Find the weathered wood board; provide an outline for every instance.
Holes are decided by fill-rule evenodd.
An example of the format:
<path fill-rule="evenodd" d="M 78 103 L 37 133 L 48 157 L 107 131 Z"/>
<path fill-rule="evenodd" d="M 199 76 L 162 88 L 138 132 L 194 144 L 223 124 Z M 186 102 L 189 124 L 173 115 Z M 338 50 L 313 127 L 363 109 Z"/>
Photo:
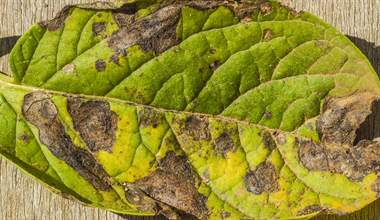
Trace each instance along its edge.
<path fill-rule="evenodd" d="M 0 220 L 40 220 L 44 219 L 71 220 L 119 220 L 124 219 L 110 212 L 85 207 L 75 202 L 64 199 L 51 193 L 30 177 L 26 176 L 13 165 L 0 157 Z M 380 72 L 380 0 L 282 0 L 283 3 L 301 10 L 306 10 L 318 15 L 348 35 L 362 50 L 370 59 L 378 73 Z M 0 71 L 9 72 L 7 61 L 7 56 L 2 56 L 8 51 L 15 40 L 15 36 L 20 35 L 28 29 L 31 24 L 51 18 L 65 5 L 88 2 L 93 2 L 98 0 L 0 0 L 0 38 L 7 38 L 0 42 Z M 314 220 L 380 220 L 380 200 L 361 211 L 345 217 L 330 216 L 320 217 Z M 380 133 L 380 130 L 374 121 L 372 128 L 368 128 L 368 132 Z M 126 219 L 154 219 L 152 218 L 137 218 L 130 217 Z"/>

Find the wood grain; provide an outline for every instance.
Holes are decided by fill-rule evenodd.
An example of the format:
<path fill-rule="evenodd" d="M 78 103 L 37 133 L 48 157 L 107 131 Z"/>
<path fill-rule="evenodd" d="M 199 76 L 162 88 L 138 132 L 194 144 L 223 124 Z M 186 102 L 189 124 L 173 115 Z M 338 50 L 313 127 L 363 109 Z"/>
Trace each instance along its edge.
<path fill-rule="evenodd" d="M 0 157 L 0 220 L 43 220 L 47 219 L 68 220 L 120 220 L 125 219 L 112 213 L 97 209 L 85 207 L 75 202 L 67 200 L 49 192 L 34 180 L 17 169 L 4 159 Z M 318 15 L 348 35 L 370 59 L 379 74 L 380 70 L 380 0 L 340 0 L 336 1 L 326 0 L 282 0 L 283 3 L 301 10 L 309 11 Z M 31 24 L 51 18 L 65 5 L 78 3 L 93 2 L 97 0 L 0 0 L 0 38 L 7 38 L 0 42 L 0 56 L 9 50 L 16 38 L 28 29 Z M 333 216 L 318 217 L 314 220 L 380 220 L 380 201 L 377 201 L 361 211 L 348 216 L 339 217 Z M 0 58 L 0 71 L 9 72 L 6 55 Z M 380 132 L 375 123 L 367 132 Z M 142 218 L 126 217 L 127 219 L 150 219 L 154 218 Z"/>

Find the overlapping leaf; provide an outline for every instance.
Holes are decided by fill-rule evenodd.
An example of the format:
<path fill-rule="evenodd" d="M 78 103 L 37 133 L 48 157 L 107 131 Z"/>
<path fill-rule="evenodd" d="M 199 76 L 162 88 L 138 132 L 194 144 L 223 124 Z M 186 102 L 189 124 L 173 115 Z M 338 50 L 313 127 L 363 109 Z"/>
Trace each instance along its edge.
<path fill-rule="evenodd" d="M 376 74 L 365 57 L 346 37 L 319 19 L 307 13 L 298 13 L 273 1 L 137 1 L 119 4 L 118 8 L 110 4 L 82 5 L 65 8 L 56 19 L 33 26 L 18 42 L 11 54 L 12 78 L 3 77 L 0 86 L 0 153 L 56 191 L 90 205 L 126 214 L 145 215 L 163 214 L 172 220 L 186 214 L 201 219 L 288 219 L 307 218 L 322 213 L 348 213 L 359 209 L 376 199 L 380 191 L 379 167 L 380 145 L 374 137 L 360 138 L 358 130 L 370 118 L 379 99 L 379 83 Z"/>

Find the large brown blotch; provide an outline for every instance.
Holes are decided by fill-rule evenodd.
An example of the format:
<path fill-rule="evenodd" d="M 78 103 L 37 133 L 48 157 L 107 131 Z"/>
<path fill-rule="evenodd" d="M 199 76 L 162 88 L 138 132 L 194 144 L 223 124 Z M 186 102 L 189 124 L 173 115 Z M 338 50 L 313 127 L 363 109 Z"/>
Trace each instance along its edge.
<path fill-rule="evenodd" d="M 180 17 L 180 7 L 176 6 L 168 6 L 157 11 L 143 19 L 136 19 L 130 16 L 124 17 L 119 14 L 117 16 L 119 25 L 124 25 L 125 22 L 130 24 L 113 35 L 108 40 L 110 48 L 114 49 L 116 52 L 120 53 L 131 47 L 131 46 L 138 45 L 146 51 L 153 51 L 157 53 L 160 53 L 179 43 L 179 41 L 176 36 L 176 27 Z"/>
<path fill-rule="evenodd" d="M 195 8 L 199 10 L 203 10 L 214 9 L 220 6 L 224 6 L 227 7 L 234 12 L 235 16 L 241 20 L 249 20 L 255 10 L 260 10 L 263 4 L 269 4 L 264 1 L 227 1 L 215 0 L 213 1 L 208 0 L 204 1 L 164 1 L 152 14 L 141 19 L 137 19 L 135 15 L 116 13 L 115 16 L 117 22 L 122 29 L 111 37 L 108 41 L 110 47 L 119 53 L 134 45 L 138 45 L 146 51 L 154 51 L 157 55 L 178 44 L 182 39 L 177 39 L 177 28 L 181 15 L 181 9 L 186 6 Z"/>
<path fill-rule="evenodd" d="M 148 176 L 141 179 L 135 182 L 132 187 L 136 195 L 136 201 L 140 201 L 146 194 L 157 202 L 149 207 L 144 208 L 154 210 L 158 208 L 160 214 L 164 214 L 168 217 L 173 218 L 178 215 L 175 213 L 183 213 L 192 215 L 199 219 L 207 219 L 208 213 L 206 202 L 206 197 L 198 192 L 197 189 L 200 183 L 199 179 L 185 157 L 181 156 L 177 156 L 174 152 L 168 152 L 165 158 L 159 162 L 159 168 Z M 131 191 L 129 187 L 126 192 Z"/>
<path fill-rule="evenodd" d="M 109 103 L 104 101 L 86 101 L 80 98 L 74 97 L 69 97 L 67 103 L 68 112 L 69 112 L 73 120 L 75 130 L 77 130 L 84 141 L 92 152 L 96 152 L 100 150 L 111 152 L 116 138 L 116 132 L 118 120 L 118 117 L 115 112 L 111 111 Z"/>
<path fill-rule="evenodd" d="M 91 183 L 97 189 L 106 191 L 111 190 L 111 188 L 108 175 L 103 168 L 88 151 L 81 149 L 73 144 L 72 140 L 66 132 L 64 127 L 58 116 L 58 110 L 48 94 L 40 92 L 36 92 L 25 95 L 22 110 L 23 114 L 27 121 L 36 126 L 39 130 L 39 138 L 42 144 L 46 145 L 51 152 L 59 159 L 64 161 L 73 168 L 83 177 Z"/>
<path fill-rule="evenodd" d="M 315 143 L 310 140 L 297 139 L 299 150 L 298 154 L 301 162 L 304 166 L 310 170 L 325 171 L 342 174 L 355 181 L 360 181 L 368 174 L 374 172 L 380 172 L 380 141 L 374 136 L 358 139 L 358 134 L 364 132 L 360 129 L 367 129 L 362 127 L 363 123 L 372 118 L 377 111 L 376 108 L 380 100 L 378 96 L 368 92 L 363 92 L 344 97 L 336 98 L 330 98 L 325 102 L 321 116 L 317 119 L 317 127 L 321 142 Z"/>
<path fill-rule="evenodd" d="M 278 182 L 279 177 L 277 173 L 276 169 L 272 163 L 268 162 L 264 162 L 257 166 L 256 170 L 248 172 L 245 177 L 244 180 L 246 188 L 248 191 L 254 194 L 259 195 L 265 192 L 269 193 L 278 191 L 279 187 Z"/>

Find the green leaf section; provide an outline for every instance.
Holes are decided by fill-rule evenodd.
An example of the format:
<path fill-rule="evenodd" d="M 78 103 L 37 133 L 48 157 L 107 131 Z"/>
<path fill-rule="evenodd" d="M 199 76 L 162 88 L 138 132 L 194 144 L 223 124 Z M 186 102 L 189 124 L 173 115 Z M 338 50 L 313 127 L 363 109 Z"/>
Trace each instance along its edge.
<path fill-rule="evenodd" d="M 187 158 L 200 181 L 196 188 L 206 199 L 209 219 L 294 219 L 314 216 L 324 209 L 334 213 L 348 213 L 359 209 L 378 198 L 371 186 L 376 183 L 376 174 L 370 173 L 362 181 L 352 181 L 342 174 L 333 174 L 327 171 L 311 171 L 304 168 L 298 157 L 297 138 L 309 138 L 318 143 L 319 139 L 314 118 L 319 116 L 323 102 L 329 98 L 365 91 L 380 94 L 379 82 L 375 72 L 366 58 L 346 37 L 319 19 L 307 13 L 297 13 L 275 2 L 269 1 L 262 4 L 257 4 L 249 16 L 242 20 L 226 5 L 203 10 L 188 6 L 182 7 L 176 30 L 178 44 L 161 53 L 146 50 L 138 43 L 118 52 L 111 48 L 110 41 L 115 34 L 126 29 L 115 16 L 115 11 L 72 7 L 63 24 L 54 31 L 40 25 L 33 26 L 17 43 L 11 54 L 10 63 L 15 84 L 11 84 L 9 78 L 0 82 L 0 153 L 57 192 L 74 197 L 90 205 L 126 214 L 145 215 L 158 214 L 144 210 L 129 201 L 124 192 L 126 183 L 134 183 L 155 173 L 160 168 L 160 162 L 172 151 Z M 24 96 L 37 91 L 48 93 L 59 111 L 59 117 L 69 137 L 77 147 L 89 152 L 104 169 L 111 179 L 111 191 L 99 190 L 73 167 L 53 154 L 41 141 L 41 131 L 25 119 L 22 109 Z M 82 95 L 84 100 L 106 102 L 118 117 L 114 143 L 111 150 L 91 151 L 75 125 L 68 110 L 67 97 Z M 277 177 L 259 194 L 250 183 L 250 178 L 266 179 L 258 173 L 262 168 Z M 160 8 L 160 2 L 139 2 L 135 19 L 139 21 Z M 285 144 L 272 139 L 275 132 L 286 136 Z M 143 124 L 152 117 L 155 123 Z"/>

